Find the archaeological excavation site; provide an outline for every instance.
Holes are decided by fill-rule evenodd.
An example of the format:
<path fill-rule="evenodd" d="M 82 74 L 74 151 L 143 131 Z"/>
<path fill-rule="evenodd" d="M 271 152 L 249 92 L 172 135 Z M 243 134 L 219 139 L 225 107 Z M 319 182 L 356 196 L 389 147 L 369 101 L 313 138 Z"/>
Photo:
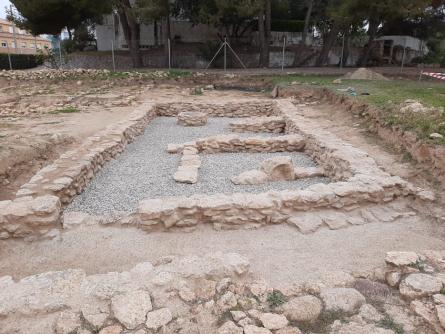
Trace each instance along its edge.
<path fill-rule="evenodd" d="M 81 71 L 65 70 L 49 75 L 37 72 L 1 73 L 0 148 L 0 334 L 152 334 L 156 333 L 201 334 L 445 334 L 445 203 L 440 163 L 433 166 L 427 175 L 419 170 L 427 168 L 404 160 L 379 134 L 371 116 L 361 119 L 346 101 L 320 96 L 320 91 L 298 85 L 292 89 L 272 89 L 254 76 L 243 80 L 234 75 L 195 73 L 185 78 L 170 77 L 164 72 L 133 73 L 121 78 L 97 70 Z M 256 89 L 242 88 L 258 80 Z"/>

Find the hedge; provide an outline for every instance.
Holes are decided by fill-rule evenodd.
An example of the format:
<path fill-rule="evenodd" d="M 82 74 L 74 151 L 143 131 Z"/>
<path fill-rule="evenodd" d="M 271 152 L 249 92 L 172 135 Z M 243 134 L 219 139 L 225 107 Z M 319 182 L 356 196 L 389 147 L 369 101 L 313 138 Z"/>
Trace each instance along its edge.
<path fill-rule="evenodd" d="M 22 69 L 27 69 L 36 67 L 42 64 L 40 60 L 37 55 L 14 54 L 10 55 L 13 70 Z M 0 70 L 4 69 L 9 70 L 10 66 L 8 56 L 8 54 L 0 54 Z"/>

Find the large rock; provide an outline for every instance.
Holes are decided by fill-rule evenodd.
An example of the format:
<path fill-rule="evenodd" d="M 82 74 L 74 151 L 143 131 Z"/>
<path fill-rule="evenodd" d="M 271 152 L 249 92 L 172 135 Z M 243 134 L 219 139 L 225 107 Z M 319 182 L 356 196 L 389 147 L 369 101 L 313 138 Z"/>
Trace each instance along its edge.
<path fill-rule="evenodd" d="M 376 326 L 372 324 L 367 324 L 365 325 L 353 322 L 348 323 L 344 323 L 337 320 L 333 325 L 330 334 L 395 334 L 395 332 L 389 329 L 381 328 Z"/>
<path fill-rule="evenodd" d="M 270 330 L 277 330 L 286 327 L 289 323 L 286 317 L 283 315 L 271 313 L 264 313 L 259 316 L 259 320 L 260 320 L 264 327 Z"/>
<path fill-rule="evenodd" d="M 281 306 L 282 309 L 286 317 L 292 321 L 297 321 L 308 322 L 316 320 L 319 316 L 322 310 L 323 306 L 320 300 L 316 297 L 309 295 L 306 296 L 298 297 L 292 299 L 286 303 Z"/>
<path fill-rule="evenodd" d="M 174 180 L 179 183 L 184 183 L 193 184 L 197 183 L 198 179 L 198 167 L 196 166 L 180 166 L 177 171 L 174 175 Z"/>
<path fill-rule="evenodd" d="M 146 291 L 142 290 L 135 290 L 119 295 L 114 296 L 111 301 L 111 307 L 115 317 L 121 323 L 128 329 L 133 329 L 139 325 L 145 322 L 147 313 L 152 310 L 152 306 L 150 294 Z"/>
<path fill-rule="evenodd" d="M 218 329 L 217 334 L 243 334 L 243 329 L 237 326 L 231 321 L 227 321 Z"/>
<path fill-rule="evenodd" d="M 248 325 L 244 327 L 244 334 L 272 334 L 272 332 L 268 329 L 252 325 Z"/>
<path fill-rule="evenodd" d="M 167 324 L 173 319 L 172 314 L 168 308 L 163 308 L 147 313 L 147 317 L 146 324 L 147 328 L 155 330 L 166 325 Z"/>
<path fill-rule="evenodd" d="M 433 276 L 421 273 L 415 273 L 408 276 L 400 283 L 399 290 L 401 294 L 405 297 L 414 299 L 419 298 L 437 293 L 441 291 L 443 284 L 441 280 Z"/>
<path fill-rule="evenodd" d="M 394 251 L 390 252 L 387 252 L 385 259 L 386 262 L 392 265 L 397 266 L 404 266 L 415 265 L 419 260 L 419 256 L 414 252 L 401 252 Z"/>
<path fill-rule="evenodd" d="M 234 184 L 239 185 L 257 185 L 266 183 L 268 179 L 268 177 L 264 172 L 257 170 L 251 170 L 242 173 L 238 175 L 231 178 L 231 180 Z"/>
<path fill-rule="evenodd" d="M 285 327 L 275 332 L 275 334 L 303 334 L 298 328 L 294 327 Z"/>
<path fill-rule="evenodd" d="M 350 314 L 356 312 L 366 301 L 364 296 L 356 290 L 351 288 L 332 288 L 321 290 L 320 296 L 324 303 L 327 311 L 334 311 L 339 310 Z"/>
<path fill-rule="evenodd" d="M 81 321 L 79 315 L 75 313 L 69 311 L 65 311 L 61 313 L 56 321 L 55 326 L 55 333 L 58 334 L 70 334 L 76 332 L 80 329 L 81 325 Z"/>
<path fill-rule="evenodd" d="M 445 305 L 443 304 L 439 305 L 436 305 L 436 313 L 440 323 L 443 328 L 445 329 Z"/>
<path fill-rule="evenodd" d="M 295 170 L 292 162 L 292 158 L 289 156 L 279 156 L 275 157 L 265 160 L 261 165 L 261 170 L 266 173 L 270 181 L 281 181 L 283 180 L 288 181 L 295 180 Z"/>

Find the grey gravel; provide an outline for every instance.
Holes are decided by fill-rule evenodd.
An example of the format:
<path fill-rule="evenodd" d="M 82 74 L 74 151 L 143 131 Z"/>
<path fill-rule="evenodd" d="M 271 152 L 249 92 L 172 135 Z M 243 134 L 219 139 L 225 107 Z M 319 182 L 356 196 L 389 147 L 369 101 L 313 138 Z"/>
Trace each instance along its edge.
<path fill-rule="evenodd" d="M 237 119 L 231 118 L 210 118 L 208 124 L 202 127 L 185 127 L 177 125 L 175 118 L 161 117 L 151 122 L 147 127 L 145 133 L 128 146 L 123 153 L 114 160 L 109 162 L 95 177 L 82 194 L 76 197 L 66 210 L 71 211 L 81 211 L 98 215 L 110 215 L 123 212 L 133 212 L 136 208 L 139 201 L 146 198 L 153 198 L 167 196 L 188 196 L 201 193 L 208 194 L 242 192 L 258 193 L 270 190 L 301 189 L 320 182 L 330 182 L 327 178 L 315 178 L 305 179 L 289 182 L 273 182 L 262 185 L 237 186 L 230 181 L 231 177 L 247 170 L 259 168 L 261 162 L 270 157 L 280 155 L 288 155 L 292 157 L 294 165 L 311 167 L 315 165 L 308 155 L 299 152 L 267 153 L 241 153 L 201 154 L 202 166 L 199 172 L 199 182 L 193 185 L 176 183 L 172 178 L 179 164 L 180 155 L 167 153 L 166 148 L 169 143 L 180 143 L 217 134 L 232 133 L 228 128 L 228 124 Z M 239 134 L 243 136 L 270 136 L 274 134 Z"/>

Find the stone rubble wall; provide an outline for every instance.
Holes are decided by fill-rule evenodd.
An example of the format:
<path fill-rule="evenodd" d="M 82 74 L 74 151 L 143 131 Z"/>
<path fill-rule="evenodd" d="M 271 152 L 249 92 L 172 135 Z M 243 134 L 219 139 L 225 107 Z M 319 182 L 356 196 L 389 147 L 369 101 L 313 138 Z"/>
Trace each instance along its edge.
<path fill-rule="evenodd" d="M 63 204 L 68 204 L 75 195 L 80 194 L 94 176 L 106 163 L 114 158 L 124 150 L 127 144 L 131 143 L 135 138 L 143 133 L 150 120 L 156 117 L 154 105 L 150 104 L 144 104 L 132 113 L 129 118 L 106 128 L 95 135 L 89 138 L 77 149 L 64 153 L 55 161 L 50 165 L 42 169 L 30 179 L 31 180 L 20 188 L 16 195 L 17 197 L 32 196 L 53 195 L 58 196 Z"/>
<path fill-rule="evenodd" d="M 241 117 L 264 116 L 272 116 L 277 115 L 277 111 L 275 105 L 272 101 L 265 101 L 256 101 L 236 103 L 230 102 L 223 104 L 212 104 L 190 103 L 161 103 L 157 104 L 157 112 L 158 116 L 175 117 L 180 113 L 185 111 L 190 112 L 203 112 L 207 114 L 211 117 L 234 117 L 232 118 Z"/>
<path fill-rule="evenodd" d="M 154 262 L 140 263 L 127 271 L 87 275 L 84 270 L 72 269 L 50 272 L 29 276 L 17 281 L 9 276 L 0 277 L 0 333 L 18 333 L 141 334 L 158 333 L 273 334 L 295 334 L 311 332 L 320 332 L 332 334 L 377 334 L 406 333 L 443 334 L 445 326 L 445 298 L 441 292 L 444 287 L 444 262 L 445 252 L 428 250 L 421 252 L 388 252 L 385 259 L 387 265 L 363 272 L 351 273 L 339 270 L 322 272 L 319 276 L 295 281 L 289 286 L 272 287 L 261 277 L 253 278 L 249 271 L 250 264 L 246 258 L 236 253 L 212 253 L 201 256 L 166 256 Z M 388 285 L 383 283 L 386 277 L 390 277 Z"/>
<path fill-rule="evenodd" d="M 297 134 L 286 135 L 277 137 L 253 137 L 243 138 L 238 135 L 235 134 L 231 135 L 217 135 L 199 139 L 195 141 L 181 144 L 170 144 L 167 150 L 171 153 L 179 153 L 186 147 L 195 147 L 199 153 L 205 153 L 210 154 L 228 152 L 234 153 L 239 152 L 288 152 L 303 151 L 305 147 L 305 139 L 301 136 Z"/>
<path fill-rule="evenodd" d="M 144 104 L 139 107 L 125 120 L 110 126 L 88 139 L 77 149 L 64 153 L 55 161 L 42 169 L 17 191 L 14 201 L 0 201 L 0 238 L 4 239 L 12 237 L 24 237 L 32 235 L 43 235 L 51 229 L 60 226 L 60 218 L 61 206 L 69 203 L 75 195 L 80 194 L 97 172 L 101 170 L 105 163 L 113 159 L 124 150 L 126 145 L 134 140 L 138 135 L 142 134 L 150 120 L 156 117 L 156 111 L 153 104 Z"/>
<path fill-rule="evenodd" d="M 275 116 L 269 117 L 254 117 L 233 122 L 229 126 L 231 131 L 240 133 L 245 132 L 275 133 L 284 133 L 286 126 L 286 122 L 283 117 Z"/>
<path fill-rule="evenodd" d="M 0 201 L 0 239 L 17 238 L 27 237 L 33 235 L 44 235 L 56 226 L 60 221 L 61 204 L 57 196 L 46 195 L 33 198 L 29 197 L 18 198 L 14 200 Z"/>

